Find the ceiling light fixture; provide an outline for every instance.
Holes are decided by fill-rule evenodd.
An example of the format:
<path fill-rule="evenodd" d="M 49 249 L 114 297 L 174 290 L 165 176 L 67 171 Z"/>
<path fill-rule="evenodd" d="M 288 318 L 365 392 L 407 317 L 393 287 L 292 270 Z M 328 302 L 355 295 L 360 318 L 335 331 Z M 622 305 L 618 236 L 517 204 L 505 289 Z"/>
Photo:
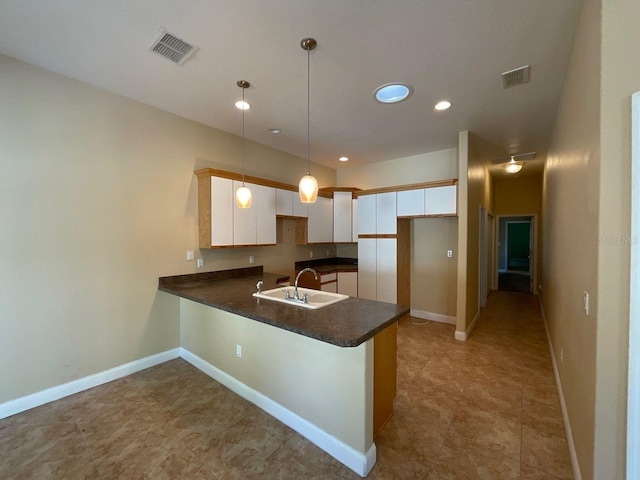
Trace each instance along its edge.
<path fill-rule="evenodd" d="M 310 88 L 309 57 L 310 51 L 316 48 L 317 44 L 316 40 L 312 38 L 305 38 L 301 40 L 300 45 L 303 49 L 307 51 L 307 136 L 307 174 L 300 180 L 299 187 L 299 195 L 302 203 L 315 203 L 318 193 L 318 185 L 317 181 L 310 173 Z"/>
<path fill-rule="evenodd" d="M 252 196 L 250 189 L 245 186 L 245 121 L 244 117 L 246 108 L 241 108 L 242 112 L 242 186 L 237 189 L 236 194 L 236 203 L 239 208 L 251 208 Z M 242 103 L 248 105 L 244 100 L 245 89 L 251 86 L 247 80 L 239 80 L 236 85 L 242 89 Z M 236 105 L 237 107 L 240 102 L 237 102 Z"/>
<path fill-rule="evenodd" d="M 281 133 L 281 129 L 277 128 L 271 128 L 270 130 L 269 128 L 269 133 L 273 134 L 277 134 Z"/>
<path fill-rule="evenodd" d="M 243 100 L 241 101 L 237 101 L 235 104 L 236 108 L 237 108 L 241 110 L 247 110 L 251 108 L 250 104 Z M 242 82 L 240 81 L 239 81 L 237 82 Z"/>
<path fill-rule="evenodd" d="M 388 104 L 397 103 L 402 101 L 409 97 L 413 92 L 412 87 L 398 82 L 383 85 L 374 90 L 374 96 L 377 101 L 381 103 Z"/>
<path fill-rule="evenodd" d="M 503 165 L 506 171 L 507 172 L 513 174 L 518 172 L 522 169 L 523 165 L 523 163 L 519 162 L 515 162 L 514 157 L 515 156 L 511 156 L 511 160 L 507 163 Z"/>
<path fill-rule="evenodd" d="M 349 160 L 349 158 L 345 156 L 341 156 L 343 157 L 339 157 L 339 161 L 341 162 L 345 162 Z"/>
<path fill-rule="evenodd" d="M 446 100 L 442 100 L 437 103 L 434 108 L 439 111 L 441 111 L 446 110 L 450 108 L 452 104 L 448 101 Z"/>

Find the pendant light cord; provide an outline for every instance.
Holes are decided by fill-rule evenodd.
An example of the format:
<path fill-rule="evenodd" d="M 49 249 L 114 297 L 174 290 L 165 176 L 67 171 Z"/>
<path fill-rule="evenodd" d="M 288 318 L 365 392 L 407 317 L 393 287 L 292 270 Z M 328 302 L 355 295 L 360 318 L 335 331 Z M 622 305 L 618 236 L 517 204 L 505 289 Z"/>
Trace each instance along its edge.
<path fill-rule="evenodd" d="M 245 187 L 245 117 L 245 110 L 243 107 L 242 112 L 242 183 Z M 243 105 L 245 102 L 245 89 L 243 86 L 242 91 L 242 97 Z"/>
<path fill-rule="evenodd" d="M 310 51 L 311 50 L 307 49 L 307 108 L 307 175 L 310 175 L 310 66 L 309 68 L 310 61 L 309 59 Z"/>

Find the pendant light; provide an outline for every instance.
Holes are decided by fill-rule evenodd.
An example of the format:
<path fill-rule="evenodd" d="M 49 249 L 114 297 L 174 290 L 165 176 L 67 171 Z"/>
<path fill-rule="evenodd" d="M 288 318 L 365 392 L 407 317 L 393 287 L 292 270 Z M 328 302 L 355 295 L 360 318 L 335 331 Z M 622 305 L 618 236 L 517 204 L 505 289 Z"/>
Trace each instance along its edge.
<path fill-rule="evenodd" d="M 307 51 L 307 135 L 307 174 L 300 180 L 299 187 L 299 195 L 302 203 L 315 203 L 318 193 L 318 184 L 315 178 L 310 173 L 310 85 L 309 52 L 316 48 L 317 44 L 316 40 L 312 38 L 305 38 L 301 40 L 300 44 L 303 49 Z"/>
<path fill-rule="evenodd" d="M 505 170 L 509 173 L 513 174 L 518 172 L 522 169 L 523 165 L 523 164 L 519 162 L 515 162 L 514 156 L 511 156 L 511 158 L 509 162 L 504 165 Z"/>
<path fill-rule="evenodd" d="M 237 84 L 242 90 L 242 104 L 236 103 L 237 107 L 242 110 L 242 186 L 237 189 L 236 194 L 236 203 L 239 208 L 250 208 L 252 201 L 252 194 L 248 187 L 245 186 L 245 122 L 244 118 L 245 114 L 245 110 L 249 108 L 247 103 L 245 102 L 244 93 L 246 88 L 250 87 L 250 83 L 245 80 L 238 80 Z"/>

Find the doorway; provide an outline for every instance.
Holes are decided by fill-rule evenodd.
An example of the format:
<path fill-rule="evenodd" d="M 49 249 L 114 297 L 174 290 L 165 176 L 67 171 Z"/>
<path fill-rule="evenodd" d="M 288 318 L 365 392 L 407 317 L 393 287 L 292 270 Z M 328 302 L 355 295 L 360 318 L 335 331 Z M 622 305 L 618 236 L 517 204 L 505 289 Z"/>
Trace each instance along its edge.
<path fill-rule="evenodd" d="M 534 244 L 535 216 L 524 215 L 522 216 L 500 216 L 498 223 L 498 289 L 503 290 L 527 293 L 532 293 L 533 287 L 535 263 Z"/>

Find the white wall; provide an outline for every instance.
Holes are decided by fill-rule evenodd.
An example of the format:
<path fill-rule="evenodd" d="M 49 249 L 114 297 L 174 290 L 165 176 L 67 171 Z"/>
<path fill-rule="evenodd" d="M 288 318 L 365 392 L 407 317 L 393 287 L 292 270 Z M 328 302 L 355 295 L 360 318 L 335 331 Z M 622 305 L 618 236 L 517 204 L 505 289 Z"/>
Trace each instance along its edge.
<path fill-rule="evenodd" d="M 196 264 L 185 260 L 186 250 L 197 250 L 197 198 L 195 169 L 207 166 L 239 171 L 241 160 L 240 138 L 234 136 L 0 55 L 0 279 L 0 403 L 180 346 L 179 299 L 157 291 L 158 276 L 196 272 Z M 326 247 L 301 248 L 287 242 L 277 247 L 202 251 L 206 271 L 248 265 L 248 255 L 255 254 L 257 265 L 263 263 L 267 269 L 292 269 L 294 260 L 308 258 L 309 249 L 324 256 Z M 293 184 L 307 171 L 305 160 L 250 142 L 247 146 L 247 173 Z M 335 170 L 315 165 L 312 169 L 321 186 L 335 186 Z"/>

